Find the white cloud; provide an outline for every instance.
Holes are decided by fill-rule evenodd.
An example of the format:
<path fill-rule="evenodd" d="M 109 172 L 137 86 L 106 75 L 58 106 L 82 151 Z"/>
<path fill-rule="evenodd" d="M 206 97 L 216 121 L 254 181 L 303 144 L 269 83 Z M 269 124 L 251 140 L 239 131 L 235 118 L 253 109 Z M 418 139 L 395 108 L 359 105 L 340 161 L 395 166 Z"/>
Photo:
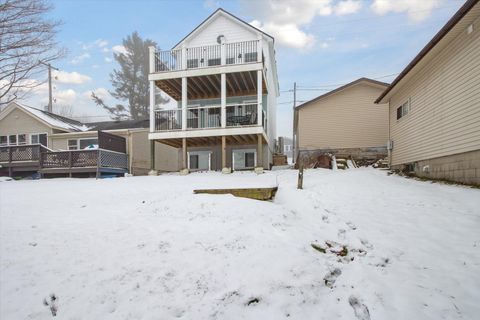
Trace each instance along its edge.
<path fill-rule="evenodd" d="M 120 54 L 128 54 L 128 52 L 126 48 L 122 45 L 116 45 L 112 47 L 112 51 L 115 53 Z"/>
<path fill-rule="evenodd" d="M 280 1 L 272 0 L 256 1 L 242 0 L 241 3 L 246 12 L 252 13 L 257 19 L 251 22 L 252 25 L 275 37 L 279 44 L 299 49 L 307 49 L 313 46 L 315 42 L 315 36 L 301 28 L 306 27 L 318 16 L 325 16 L 333 14 L 333 8 L 331 4 L 332 0 L 286 0 Z"/>
<path fill-rule="evenodd" d="M 107 47 L 103 47 L 102 50 L 102 52 L 106 53 L 110 51 L 111 50 Z"/>
<path fill-rule="evenodd" d="M 91 77 L 81 74 L 77 72 L 55 71 L 54 70 L 53 75 L 56 81 L 63 84 L 82 84 L 91 81 Z"/>
<path fill-rule="evenodd" d="M 344 15 L 353 14 L 357 12 L 361 9 L 362 5 L 362 3 L 358 0 L 343 0 L 345 1 L 340 1 L 334 8 L 334 13 L 337 15 Z"/>
<path fill-rule="evenodd" d="M 85 52 L 73 58 L 70 62 L 72 64 L 78 64 L 83 61 L 90 58 L 91 57 L 89 53 L 87 52 Z"/>
<path fill-rule="evenodd" d="M 256 27 L 264 31 L 269 34 L 275 35 L 275 39 L 279 42 L 287 46 L 301 49 L 304 48 L 310 48 L 314 44 L 315 40 L 314 36 L 306 33 L 299 29 L 297 25 L 293 24 L 288 24 L 278 25 L 272 22 L 264 24 L 262 24 L 258 21 L 252 21 L 251 24 Z"/>
<path fill-rule="evenodd" d="M 105 62 L 109 63 L 113 61 L 113 59 L 109 57 L 106 57 L 104 58 Z"/>
<path fill-rule="evenodd" d="M 424 20 L 430 16 L 433 9 L 439 6 L 442 0 L 420 0 L 422 1 L 414 0 L 374 0 L 370 8 L 376 13 L 380 15 L 384 15 L 390 12 L 394 12 L 398 13 L 402 12 L 406 12 L 410 20 L 414 22 L 419 22 Z"/>
<path fill-rule="evenodd" d="M 108 45 L 108 41 L 102 39 L 98 39 L 94 42 L 98 47 L 102 48 L 107 46 Z"/>
<path fill-rule="evenodd" d="M 54 103 L 57 105 L 74 105 L 77 95 L 77 93 L 72 89 L 67 89 L 65 90 L 53 91 Z"/>

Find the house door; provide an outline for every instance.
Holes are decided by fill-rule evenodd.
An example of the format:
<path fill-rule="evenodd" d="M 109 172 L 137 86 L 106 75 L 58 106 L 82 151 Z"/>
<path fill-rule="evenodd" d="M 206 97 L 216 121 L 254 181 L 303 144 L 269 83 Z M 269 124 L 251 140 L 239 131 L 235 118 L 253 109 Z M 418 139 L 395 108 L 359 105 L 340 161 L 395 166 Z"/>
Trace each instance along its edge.
<path fill-rule="evenodd" d="M 189 170 L 194 171 L 207 171 L 211 170 L 211 152 L 209 151 L 197 151 L 195 152 L 188 152 L 188 166 Z"/>
<path fill-rule="evenodd" d="M 233 160 L 233 170 L 242 170 L 253 169 L 256 165 L 256 150 L 252 149 L 243 149 L 239 150 L 233 150 L 232 156 Z"/>

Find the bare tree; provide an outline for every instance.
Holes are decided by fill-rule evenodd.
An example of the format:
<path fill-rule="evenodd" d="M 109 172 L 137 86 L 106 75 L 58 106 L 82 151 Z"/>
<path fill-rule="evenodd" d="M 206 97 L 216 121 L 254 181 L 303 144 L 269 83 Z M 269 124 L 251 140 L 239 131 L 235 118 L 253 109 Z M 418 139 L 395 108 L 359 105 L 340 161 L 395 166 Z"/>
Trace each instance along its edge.
<path fill-rule="evenodd" d="M 15 99 L 24 97 L 32 89 L 42 83 L 33 79 L 36 75 L 46 69 L 42 63 L 48 63 L 65 55 L 65 49 L 58 48 L 55 38 L 60 22 L 47 19 L 46 14 L 51 10 L 51 6 L 47 4 L 42 0 L 0 0 L 0 105 L 4 105 Z"/>

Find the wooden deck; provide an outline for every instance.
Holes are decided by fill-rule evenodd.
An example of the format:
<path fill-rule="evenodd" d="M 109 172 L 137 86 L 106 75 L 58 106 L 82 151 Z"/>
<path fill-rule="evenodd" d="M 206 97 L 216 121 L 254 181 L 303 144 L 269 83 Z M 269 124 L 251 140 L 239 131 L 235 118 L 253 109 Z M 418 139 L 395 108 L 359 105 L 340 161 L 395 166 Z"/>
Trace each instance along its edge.
<path fill-rule="evenodd" d="M 20 146 L 14 146 L 0 147 L 0 170 L 12 177 L 15 173 L 36 172 L 40 173 L 41 175 L 64 174 L 71 176 L 78 173 L 91 173 L 98 177 L 103 173 L 114 174 L 122 174 L 128 171 L 128 158 L 126 153 L 102 149 L 82 150 L 60 151 L 53 151 L 48 149 L 41 145 L 24 145 Z"/>

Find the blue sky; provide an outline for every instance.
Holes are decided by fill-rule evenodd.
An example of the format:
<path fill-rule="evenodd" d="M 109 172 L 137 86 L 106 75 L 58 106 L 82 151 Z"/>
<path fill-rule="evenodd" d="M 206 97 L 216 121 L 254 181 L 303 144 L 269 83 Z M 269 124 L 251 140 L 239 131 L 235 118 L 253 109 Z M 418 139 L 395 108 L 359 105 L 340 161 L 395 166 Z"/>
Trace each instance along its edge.
<path fill-rule="evenodd" d="M 117 66 L 113 59 L 113 52 L 121 49 L 122 39 L 133 31 L 138 31 L 142 37 L 152 39 L 163 49 L 169 49 L 200 23 L 219 6 L 273 35 L 276 40 L 277 63 L 281 93 L 277 111 L 278 135 L 291 135 L 292 119 L 292 88 L 295 81 L 299 87 L 316 87 L 298 90 L 298 101 L 306 101 L 338 86 L 364 76 L 388 82 L 395 77 L 387 75 L 398 74 L 465 1 L 453 0 L 284 0 L 280 1 L 268 0 L 261 1 L 245 0 L 232 1 L 212 0 L 203 1 L 103 0 L 61 0 L 51 2 L 55 5 L 50 17 L 63 20 L 63 24 L 58 35 L 58 42 L 70 51 L 66 57 L 55 64 L 61 71 L 55 84 L 54 97 L 57 105 L 72 105 L 76 116 L 81 116 L 84 120 L 97 121 L 105 120 L 106 114 L 100 107 L 95 106 L 89 97 L 92 90 L 110 102 L 114 102 L 107 92 L 111 89 L 108 75 Z M 40 88 L 27 100 L 30 105 L 40 107 L 46 103 L 47 95 L 45 88 Z"/>

